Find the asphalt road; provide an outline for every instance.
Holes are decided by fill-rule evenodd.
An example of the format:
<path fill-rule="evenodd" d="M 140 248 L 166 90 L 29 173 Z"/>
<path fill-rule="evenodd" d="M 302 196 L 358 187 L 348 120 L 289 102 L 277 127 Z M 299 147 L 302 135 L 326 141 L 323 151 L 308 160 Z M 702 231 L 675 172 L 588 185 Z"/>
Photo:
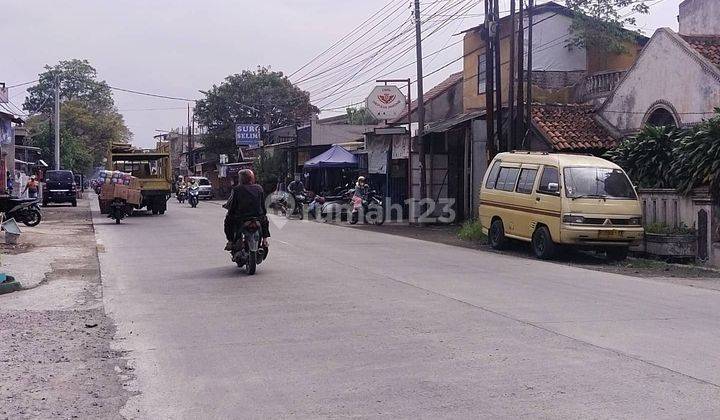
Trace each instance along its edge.
<path fill-rule="evenodd" d="M 117 226 L 95 213 L 106 309 L 118 325 L 117 347 L 126 351 L 136 376 L 131 385 L 137 392 L 122 413 L 131 418 L 272 418 L 284 417 L 495 418 L 708 418 L 720 416 L 720 293 L 711 291 L 471 250 L 378 233 L 376 229 L 353 229 L 311 222 L 292 221 L 281 227 L 274 226 L 270 257 L 252 278 L 238 271 L 225 252 L 221 226 L 224 210 L 217 204 L 202 202 L 197 210 L 171 202 L 167 215 L 134 217 Z"/>

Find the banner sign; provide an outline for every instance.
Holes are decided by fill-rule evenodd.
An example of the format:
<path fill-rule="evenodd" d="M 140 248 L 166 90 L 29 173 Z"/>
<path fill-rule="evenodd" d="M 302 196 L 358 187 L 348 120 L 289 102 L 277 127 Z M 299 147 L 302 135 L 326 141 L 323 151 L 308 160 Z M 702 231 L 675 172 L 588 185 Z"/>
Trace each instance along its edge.
<path fill-rule="evenodd" d="M 256 124 L 237 124 L 236 127 L 236 145 L 241 146 L 258 146 L 260 140 L 261 134 L 260 125 Z"/>
<path fill-rule="evenodd" d="M 0 118 L 0 145 L 10 145 L 14 143 L 14 127 L 12 127 L 11 121 L 7 119 Z"/>

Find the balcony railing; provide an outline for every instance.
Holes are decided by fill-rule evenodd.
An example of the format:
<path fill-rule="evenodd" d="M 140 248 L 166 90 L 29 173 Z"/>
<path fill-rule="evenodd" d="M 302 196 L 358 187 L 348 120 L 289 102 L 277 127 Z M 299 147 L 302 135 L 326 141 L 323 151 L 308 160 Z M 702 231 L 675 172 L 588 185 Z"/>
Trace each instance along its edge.
<path fill-rule="evenodd" d="M 610 71 L 606 72 L 596 73 L 585 77 L 581 94 L 586 101 L 587 100 L 607 96 L 611 93 L 620 82 L 627 71 Z"/>

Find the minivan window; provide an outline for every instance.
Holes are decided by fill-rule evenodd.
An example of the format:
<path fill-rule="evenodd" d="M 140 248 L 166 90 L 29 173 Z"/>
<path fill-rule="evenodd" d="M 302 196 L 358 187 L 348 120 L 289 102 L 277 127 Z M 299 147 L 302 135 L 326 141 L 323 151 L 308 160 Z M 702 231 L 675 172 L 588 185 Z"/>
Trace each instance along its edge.
<path fill-rule="evenodd" d="M 198 184 L 201 186 L 206 186 L 211 185 L 208 179 L 202 178 L 198 180 Z"/>
<path fill-rule="evenodd" d="M 502 167 L 501 166 L 496 184 L 496 189 L 504 191 L 514 191 L 516 182 L 520 168 Z"/>
<path fill-rule="evenodd" d="M 538 189 L 538 192 L 542 193 L 551 194 L 556 194 L 559 192 L 556 190 L 551 190 L 549 187 L 550 183 L 559 184 L 559 172 L 557 168 L 553 167 L 548 167 L 544 167 L 542 175 Z"/>
<path fill-rule="evenodd" d="M 494 189 L 500 168 L 500 162 L 496 161 L 493 165 L 486 182 L 486 188 L 489 189 Z"/>
<path fill-rule="evenodd" d="M 520 176 L 518 182 L 516 191 L 520 193 L 528 194 L 532 193 L 537 174 L 537 169 L 521 169 Z"/>
<path fill-rule="evenodd" d="M 599 198 L 622 199 L 635 199 L 637 198 L 633 187 L 623 170 L 608 168 L 584 167 L 570 167 L 564 169 L 566 196 L 570 198 Z"/>
<path fill-rule="evenodd" d="M 74 180 L 73 173 L 70 171 L 48 171 L 46 175 L 49 181 L 58 182 L 67 182 L 71 183 L 75 181 Z"/>

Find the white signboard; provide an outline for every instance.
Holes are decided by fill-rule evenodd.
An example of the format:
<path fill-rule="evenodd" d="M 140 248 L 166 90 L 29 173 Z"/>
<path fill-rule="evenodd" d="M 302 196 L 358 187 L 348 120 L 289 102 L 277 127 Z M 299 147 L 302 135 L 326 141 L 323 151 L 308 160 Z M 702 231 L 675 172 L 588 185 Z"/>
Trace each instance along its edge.
<path fill-rule="evenodd" d="M 366 108 L 377 120 L 394 120 L 400 117 L 406 109 L 406 98 L 397 86 L 388 85 L 386 86 L 379 86 L 375 87 L 369 96 L 366 101 Z"/>

